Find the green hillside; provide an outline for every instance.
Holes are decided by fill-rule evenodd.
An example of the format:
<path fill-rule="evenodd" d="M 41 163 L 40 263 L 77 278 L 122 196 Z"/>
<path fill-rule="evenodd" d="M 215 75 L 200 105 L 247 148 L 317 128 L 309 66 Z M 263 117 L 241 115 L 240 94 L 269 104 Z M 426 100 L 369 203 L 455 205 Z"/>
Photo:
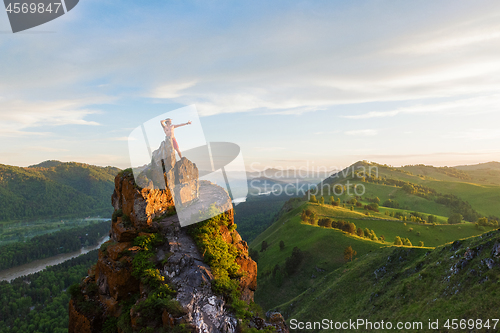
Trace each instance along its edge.
<path fill-rule="evenodd" d="M 364 255 L 336 270 L 321 277 L 307 290 L 291 300 L 276 307 L 288 318 L 288 323 L 292 317 L 297 321 L 310 322 L 320 321 L 324 318 L 337 322 L 360 318 L 374 322 L 391 322 L 394 326 L 398 322 L 411 322 L 412 329 L 397 330 L 402 332 L 433 331 L 428 328 L 429 319 L 434 323 L 437 319 L 440 328 L 434 331 L 446 332 L 454 330 L 445 326 L 447 319 L 455 319 L 464 326 L 454 331 L 474 331 L 497 332 L 499 328 L 492 319 L 498 317 L 498 309 L 500 302 L 498 284 L 500 280 L 500 231 L 496 230 L 480 236 L 458 241 L 432 250 L 415 248 L 383 248 Z M 414 329 L 413 323 L 422 322 L 422 329 Z M 481 320 L 482 331 L 478 329 L 477 319 Z M 310 331 L 317 332 L 328 330 L 319 328 Z M 366 327 L 360 326 L 359 331 L 367 331 Z M 387 332 L 392 330 L 386 328 L 378 331 Z"/>
<path fill-rule="evenodd" d="M 259 261 L 258 286 L 255 296 L 255 301 L 265 309 L 278 309 L 289 319 L 307 321 L 324 319 L 339 320 L 363 318 L 373 320 L 422 320 L 428 326 L 428 319 L 465 318 L 486 318 L 482 312 L 493 318 L 495 313 L 486 307 L 496 293 L 491 294 L 499 279 L 500 245 L 496 256 L 491 257 L 492 248 L 500 239 L 498 231 L 492 232 L 497 224 L 493 215 L 499 216 L 500 186 L 472 182 L 474 177 L 459 169 L 416 166 L 400 168 L 359 161 L 349 168 L 328 178 L 318 185 L 318 191 L 312 190 L 310 194 L 316 194 L 317 202 L 294 199 L 287 202 L 277 220 L 250 243 L 251 255 Z M 471 222 L 453 222 L 450 218 L 459 213 Z M 481 216 L 489 216 L 488 226 L 476 223 Z M 396 237 L 413 246 L 393 245 Z M 355 183 L 363 189 L 361 193 L 353 191 Z M 349 263 L 351 249 L 357 253 Z M 365 172 L 361 175 L 355 172 L 363 168 Z M 479 297 L 477 307 L 473 297 Z M 448 331 L 441 326 L 439 331 Z M 488 236 L 480 236 L 489 231 Z M 464 306 L 454 302 L 464 302 Z"/>
<path fill-rule="evenodd" d="M 259 286 L 255 295 L 257 303 L 268 309 L 294 297 L 308 288 L 315 282 L 313 275 L 319 276 L 324 273 L 320 271 L 330 272 L 344 265 L 343 252 L 348 245 L 354 247 L 360 256 L 381 247 L 383 244 L 356 237 L 346 236 L 343 231 L 314 227 L 301 223 L 300 213 L 306 204 L 302 203 L 284 215 L 250 244 L 251 250 L 260 251 L 262 242 L 266 241 L 270 246 L 263 252 L 259 252 L 258 266 L 259 270 L 258 276 Z M 304 252 L 306 257 L 298 267 L 298 273 L 285 278 L 283 273 L 273 275 L 272 271 L 276 265 L 284 265 L 286 260 L 291 254 L 294 247 L 298 247 Z M 280 241 L 284 241 L 285 247 L 281 251 L 279 245 Z"/>
<path fill-rule="evenodd" d="M 110 213 L 109 200 L 114 188 L 114 177 L 120 170 L 113 167 L 101 167 L 72 162 L 68 163 L 49 161 L 26 168 L 4 165 L 0 165 L 0 221 L 19 220 L 59 216 L 83 216 L 93 214 L 106 215 Z"/>
<path fill-rule="evenodd" d="M 258 279 L 259 285 L 256 294 L 256 302 L 266 309 L 270 309 L 287 302 L 314 285 L 319 278 L 345 266 L 344 251 L 350 245 L 359 257 L 371 252 L 378 252 L 381 248 L 393 246 L 396 236 L 409 239 L 414 246 L 423 242 L 425 247 L 433 248 L 460 239 L 482 234 L 492 227 L 479 227 L 472 223 L 437 225 L 412 222 L 404 222 L 386 215 L 382 212 L 370 212 L 369 216 L 365 215 L 362 208 L 351 209 L 346 207 L 306 202 L 296 200 L 291 200 L 296 206 L 287 205 L 290 210 L 282 215 L 277 221 L 255 239 L 250 245 L 252 256 L 258 259 L 259 273 Z M 367 228 L 375 233 L 378 238 L 384 237 L 385 241 L 380 239 L 372 240 L 332 228 L 327 228 L 309 224 L 302 221 L 301 212 L 307 209 L 316 213 L 317 217 L 354 223 L 356 227 L 363 229 Z M 303 259 L 296 263 L 297 269 L 293 272 L 287 271 L 287 260 L 291 261 L 292 254 L 295 247 L 299 249 Z M 267 244 L 267 248 L 262 252 L 263 243 Z M 282 240 L 284 244 L 284 248 L 279 247 Z"/>
<path fill-rule="evenodd" d="M 408 221 L 404 222 L 397 219 L 391 218 L 381 213 L 371 213 L 369 217 L 355 210 L 353 212 L 346 208 L 332 206 L 328 204 L 314 204 L 309 202 L 302 206 L 304 209 L 308 208 L 317 213 L 318 217 L 328 217 L 334 220 L 342 220 L 353 223 L 358 227 L 374 230 L 377 236 L 384 236 L 387 245 L 392 245 L 396 236 L 407 238 L 416 246 L 421 240 L 428 247 L 436 247 L 455 240 L 481 234 L 494 228 L 491 227 L 483 227 L 479 228 L 473 223 L 466 222 L 458 224 L 425 224 Z M 320 227 L 314 226 L 318 228 L 325 229 Z M 387 209 L 388 211 L 393 209 Z"/>
<path fill-rule="evenodd" d="M 484 184 L 480 182 L 474 183 L 474 178 L 464 171 L 453 168 L 438 168 L 420 165 L 414 166 L 407 166 L 399 168 L 363 161 L 357 163 L 326 179 L 321 183 L 325 185 L 340 184 L 345 185 L 348 181 L 352 184 L 360 184 L 366 188 L 366 196 L 378 196 L 382 202 L 388 199 L 399 199 L 401 208 L 439 215 L 448 216 L 453 210 L 434 201 L 437 196 L 452 195 L 465 202 L 469 203 L 478 214 L 489 217 L 500 216 L 500 185 Z M 401 190 L 403 185 L 386 185 L 398 182 L 405 182 L 435 190 L 434 194 L 430 193 L 427 198 L 418 195 L 406 194 Z M 357 171 L 362 175 L 373 175 L 364 180 L 360 177 L 355 176 Z M 494 172 L 499 172 L 495 168 Z"/>
<path fill-rule="evenodd" d="M 455 166 L 454 168 L 465 172 L 473 178 L 474 182 L 478 182 L 483 184 L 496 185 L 500 185 L 500 162 L 490 162 L 486 163 L 482 163 L 474 165 L 469 165 Z"/>
<path fill-rule="evenodd" d="M 362 198 L 374 198 L 378 197 L 381 200 L 379 205 L 382 212 L 385 210 L 382 206 L 385 200 L 389 199 L 394 200 L 398 203 L 401 210 L 414 211 L 418 211 L 424 213 L 447 217 L 451 214 L 450 208 L 427 199 L 415 195 L 409 194 L 399 187 L 392 186 L 381 184 L 374 184 L 365 182 L 361 184 L 364 186 L 364 193 Z M 335 198 L 340 198 L 341 202 L 349 200 L 356 197 L 351 189 L 351 195 L 348 195 L 347 192 L 339 196 L 335 195 Z M 359 198 L 357 199 L 365 204 L 370 203 L 367 201 Z M 324 195 L 326 203 L 329 199 L 329 195 Z M 347 182 L 345 181 L 335 182 L 335 184 L 339 183 L 344 184 Z"/>

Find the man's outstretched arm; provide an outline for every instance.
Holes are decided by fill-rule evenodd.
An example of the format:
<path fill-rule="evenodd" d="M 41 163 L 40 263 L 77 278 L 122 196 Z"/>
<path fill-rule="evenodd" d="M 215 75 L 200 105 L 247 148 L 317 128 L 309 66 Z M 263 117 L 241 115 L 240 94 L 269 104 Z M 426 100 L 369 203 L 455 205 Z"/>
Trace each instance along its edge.
<path fill-rule="evenodd" d="M 191 124 L 191 121 L 188 121 L 187 123 L 176 125 L 174 125 L 174 128 L 176 128 Z"/>

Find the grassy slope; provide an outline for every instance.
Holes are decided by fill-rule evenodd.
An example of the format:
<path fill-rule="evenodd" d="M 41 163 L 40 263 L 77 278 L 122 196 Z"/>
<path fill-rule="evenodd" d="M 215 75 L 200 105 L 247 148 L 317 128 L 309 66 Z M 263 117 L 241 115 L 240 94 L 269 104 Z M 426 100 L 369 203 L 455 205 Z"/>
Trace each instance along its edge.
<path fill-rule="evenodd" d="M 277 305 L 296 296 L 312 285 L 315 280 L 311 275 L 321 276 L 344 265 L 343 252 L 347 246 L 351 246 L 361 255 L 377 249 L 383 244 L 359 238 L 347 236 L 342 232 L 337 230 L 320 228 L 302 224 L 299 216 L 304 204 L 284 215 L 276 222 L 253 241 L 250 247 L 260 251 L 262 241 L 267 241 L 271 246 L 264 252 L 260 252 L 260 257 L 258 261 L 259 273 L 259 287 L 256 293 L 256 302 L 267 309 Z M 308 253 L 297 274 L 286 280 L 282 286 L 273 283 L 271 276 L 263 277 L 277 264 L 283 264 L 295 246 Z M 279 245 L 280 240 L 284 241 L 285 249 L 280 252 Z M 327 272 L 318 272 L 315 267 L 321 268 Z"/>
<path fill-rule="evenodd" d="M 412 211 L 416 211 L 443 217 L 443 223 L 447 223 L 445 222 L 450 213 L 450 209 L 445 206 L 429 200 L 413 195 L 407 193 L 400 188 L 386 185 L 369 183 L 359 183 L 364 186 L 365 192 L 363 198 L 368 197 L 370 198 L 379 197 L 381 200 L 380 206 L 385 200 L 390 199 L 397 201 L 400 205 L 399 211 L 405 210 Z M 352 195 L 348 196 L 346 191 L 343 195 L 338 196 L 341 201 L 348 200 L 354 196 Z M 330 200 L 328 195 L 325 195 L 325 202 L 329 203 Z M 382 214 L 385 210 L 384 207 L 380 207 L 381 210 Z M 354 194 L 353 189 L 349 193 Z M 365 204 L 369 202 L 361 201 Z M 346 183 L 344 182 L 334 182 L 337 183 Z"/>
<path fill-rule="evenodd" d="M 489 216 L 489 215 L 500 216 L 500 186 L 488 185 L 481 185 L 469 183 L 434 181 L 428 181 L 421 183 L 424 185 L 435 189 L 439 192 L 453 194 L 470 203 L 475 210 L 484 215 Z"/>
<path fill-rule="evenodd" d="M 335 321 L 344 321 L 349 319 L 364 318 L 373 321 L 388 320 L 394 323 L 398 321 L 421 321 L 426 325 L 429 319 L 440 319 L 440 331 L 446 331 L 442 326 L 447 318 L 467 319 L 472 318 L 497 318 L 500 302 L 498 285 L 500 277 L 500 258 L 493 254 L 492 248 L 500 242 L 500 231 L 493 231 L 485 235 L 468 239 L 431 250 L 414 248 L 385 248 L 369 253 L 316 281 L 313 287 L 295 298 L 277 307 L 288 319 L 295 318 L 301 321 L 319 321 L 325 318 Z M 465 253 L 469 247 L 473 258 L 466 260 Z M 485 264 L 487 258 L 495 264 L 491 269 Z"/>
<path fill-rule="evenodd" d="M 340 207 L 334 207 L 330 205 L 323 205 L 307 203 L 307 207 L 314 211 L 320 216 L 325 216 L 336 220 L 341 219 L 352 222 L 358 227 L 374 230 L 377 236 L 384 235 L 388 245 L 392 244 L 396 236 L 409 238 L 413 245 L 418 245 L 419 241 L 423 241 L 425 246 L 434 247 L 459 239 L 484 233 L 486 231 L 477 229 L 473 223 L 464 223 L 452 225 L 440 225 L 422 224 L 411 222 L 404 222 L 394 219 L 389 218 L 379 213 L 375 213 L 369 217 L 367 217 L 359 212 L 352 212 L 348 209 Z M 409 231 L 410 227 L 414 230 Z M 488 231 L 492 228 L 486 228 Z M 379 218 L 387 218 L 382 220 Z"/>
<path fill-rule="evenodd" d="M 251 249 L 260 251 L 263 240 L 270 244 L 267 250 L 259 253 L 260 257 L 258 261 L 259 271 L 259 286 L 256 293 L 256 302 L 266 309 L 272 308 L 289 300 L 312 286 L 318 278 L 343 266 L 344 265 L 343 252 L 346 247 L 351 246 L 361 256 L 386 246 L 392 246 L 393 239 L 397 236 L 408 238 L 412 241 L 413 245 L 418 245 L 419 241 L 423 241 L 426 247 L 438 246 L 458 239 L 480 234 L 484 232 L 477 229 L 470 223 L 464 223 L 456 225 L 438 225 L 434 226 L 408 222 L 391 219 L 381 220 L 386 216 L 379 213 L 367 218 L 364 214 L 341 207 L 308 203 L 304 202 L 298 207 L 285 214 L 250 244 Z M 373 229 L 378 236 L 385 235 L 386 242 L 376 242 L 355 236 L 349 235 L 339 230 L 313 226 L 301 222 L 300 214 L 304 208 L 309 208 L 315 211 L 318 215 L 354 222 L 357 227 Z M 270 274 L 276 264 L 283 265 L 295 246 L 307 252 L 306 257 L 298 272 L 284 280 L 283 284 L 273 278 Z M 279 243 L 282 239 L 285 244 L 285 250 L 280 250 Z M 326 272 L 318 272 L 317 267 Z M 413 231 L 408 230 L 413 227 Z"/>
<path fill-rule="evenodd" d="M 478 183 L 473 182 L 478 181 L 480 176 L 472 177 L 472 180 L 463 180 L 456 178 L 447 176 L 436 172 L 429 175 L 439 180 L 429 179 L 428 177 L 419 177 L 415 175 L 408 175 L 403 173 L 391 171 L 381 166 L 378 171 L 389 178 L 405 180 L 418 184 L 424 185 L 443 193 L 453 194 L 470 203 L 475 210 L 487 216 L 491 215 L 500 216 L 500 205 L 497 204 L 500 202 L 500 186 L 496 185 L 485 185 Z M 438 179 L 438 175 L 441 175 L 440 180 Z"/>
<path fill-rule="evenodd" d="M 412 167 L 394 168 L 373 163 L 363 162 L 358 162 L 354 165 L 356 170 L 361 170 L 356 167 L 363 166 L 367 169 L 372 165 L 372 171 L 375 172 L 374 166 L 378 168 L 378 176 L 405 181 L 426 186 L 432 188 L 441 193 L 455 195 L 463 200 L 468 201 L 476 211 L 486 216 L 500 216 L 500 185 L 486 185 L 479 183 L 474 183 L 474 178 L 471 180 L 465 180 L 449 176 L 437 171 L 437 168 L 429 167 Z M 325 183 L 345 183 L 348 179 L 352 182 L 360 183 L 366 187 L 368 196 L 372 196 L 377 195 L 383 201 L 388 198 L 390 194 L 394 195 L 397 201 L 401 200 L 402 206 L 408 205 L 412 210 L 439 215 L 448 216 L 450 211 L 446 207 L 412 195 L 405 195 L 403 191 L 387 192 L 393 187 L 375 184 L 363 183 L 358 179 L 350 179 L 353 173 L 347 173 L 347 178 L 334 178 L 325 180 Z M 496 169 L 491 172 L 498 172 Z"/>
<path fill-rule="evenodd" d="M 416 175 L 421 175 L 438 180 L 453 181 L 462 181 L 487 185 L 500 185 L 500 162 L 490 162 L 481 164 L 466 166 L 458 166 L 451 168 L 438 168 L 431 166 L 419 165 L 405 166 L 398 169 L 408 171 Z"/>
<path fill-rule="evenodd" d="M 479 286 L 476 276 L 461 277 L 460 282 L 443 286 L 432 266 L 449 255 L 441 250 L 432 252 L 432 265 L 426 258 L 424 271 L 428 269 L 424 283 L 414 281 L 414 276 L 410 274 L 410 281 L 400 276 L 413 269 L 431 248 L 410 248 L 389 246 L 396 235 L 409 238 L 415 246 L 421 240 L 428 246 L 441 246 L 445 243 L 483 233 L 470 223 L 455 225 L 425 225 L 409 222 L 404 223 L 386 216 L 384 211 L 418 211 L 422 213 L 436 215 L 441 223 L 445 223 L 451 209 L 434 202 L 407 193 L 396 187 L 362 182 L 366 189 L 363 198 L 377 196 L 383 201 L 390 198 L 399 202 L 402 209 L 380 208 L 380 213 L 369 212 L 371 216 L 367 218 L 359 207 L 350 212 L 350 204 L 346 208 L 306 203 L 283 216 L 250 244 L 251 248 L 259 250 L 263 239 L 271 245 L 265 252 L 260 252 L 259 267 L 259 284 L 255 300 L 266 309 L 278 307 L 286 316 L 307 320 L 327 318 L 342 320 L 361 317 L 376 319 L 391 318 L 423 320 L 438 317 L 443 318 L 452 314 L 457 318 L 464 313 L 473 314 L 478 318 L 487 317 L 479 315 L 484 311 L 494 317 L 484 302 L 476 308 L 473 303 L 474 297 L 479 294 L 481 300 L 488 299 L 494 287 L 487 281 Z M 425 185 L 443 193 L 451 193 L 470 202 L 473 208 L 486 215 L 500 215 L 500 186 L 494 186 L 469 183 L 438 171 L 432 176 L 418 176 L 401 169 L 379 166 L 379 176 Z M 348 235 L 340 231 L 302 224 L 299 216 L 301 211 L 307 204 L 320 215 L 354 222 L 359 227 L 373 229 L 378 236 L 384 235 L 388 242 L 384 244 Z M 283 265 L 295 245 L 307 252 L 306 258 L 294 275 L 285 278 L 283 282 L 278 281 L 269 274 L 276 264 Z M 377 286 L 372 276 L 374 271 L 384 265 L 390 256 L 400 258 L 403 262 L 384 266 L 391 266 L 388 276 L 393 276 L 383 285 Z M 343 260 L 343 250 L 350 245 L 358 252 L 358 259 L 346 265 Z M 325 183 L 344 184 L 352 177 L 328 179 Z M 280 239 L 285 242 L 286 248 L 280 252 L 279 245 Z M 463 291 L 451 297 L 450 289 Z M 393 286 L 388 282 L 400 278 L 398 283 Z M 458 306 L 455 301 L 464 301 L 466 306 Z M 340 200 L 348 200 L 350 196 L 342 195 Z M 329 196 L 325 194 L 325 202 L 329 203 Z M 498 280 L 496 273 L 490 279 Z M 440 273 L 449 271 L 448 267 Z M 413 289 L 414 284 L 420 289 Z"/>

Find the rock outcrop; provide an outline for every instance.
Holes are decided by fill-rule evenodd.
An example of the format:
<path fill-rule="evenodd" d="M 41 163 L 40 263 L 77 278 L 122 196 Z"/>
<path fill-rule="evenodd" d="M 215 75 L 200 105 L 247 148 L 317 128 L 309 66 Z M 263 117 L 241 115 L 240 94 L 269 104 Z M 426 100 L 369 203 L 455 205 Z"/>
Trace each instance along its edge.
<path fill-rule="evenodd" d="M 257 264 L 248 256 L 248 246 L 235 229 L 231 200 L 225 190 L 208 182 L 199 182 L 196 166 L 184 158 L 163 174 L 165 181 L 170 180 L 179 191 L 173 194 L 167 189 L 143 188 L 137 185 L 131 172 L 125 171 L 116 176 L 112 204 L 115 209 L 110 235 L 111 239 L 100 248 L 98 262 L 88 273 L 69 305 L 70 310 L 69 333 L 102 332 L 103 327 L 112 328 L 117 332 L 138 331 L 146 327 L 158 331 L 178 326 L 189 332 L 236 332 L 242 323 L 228 306 L 226 297 L 212 291 L 213 274 L 209 265 L 204 262 L 204 254 L 199 251 L 187 228 L 181 228 L 175 209 L 177 203 L 185 204 L 197 199 L 200 192 L 209 191 L 216 194 L 219 210 L 224 211 L 226 224 L 220 226 L 219 232 L 224 241 L 237 249 L 236 263 L 240 266 L 238 284 L 242 299 L 251 303 L 257 284 Z M 138 239 L 152 236 L 157 235 L 163 240 L 151 250 L 151 257 L 145 260 L 155 268 L 148 273 L 175 289 L 174 300 L 181 308 L 175 309 L 151 298 L 151 288 L 146 280 L 139 278 L 137 270 L 141 264 L 134 260 L 145 250 L 133 242 Z M 285 321 L 274 318 L 271 324 L 260 318 L 256 317 L 251 320 L 260 324 L 250 326 L 262 329 L 270 325 L 275 326 L 279 332 L 287 332 Z M 153 317 L 150 311 L 158 311 Z M 129 325 L 126 330 L 123 325 Z"/>

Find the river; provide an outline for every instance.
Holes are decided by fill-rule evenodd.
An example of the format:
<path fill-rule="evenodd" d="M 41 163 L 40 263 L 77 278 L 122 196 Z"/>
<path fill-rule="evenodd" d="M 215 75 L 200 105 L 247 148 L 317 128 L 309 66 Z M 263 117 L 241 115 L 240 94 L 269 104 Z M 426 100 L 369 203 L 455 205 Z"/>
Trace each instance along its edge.
<path fill-rule="evenodd" d="M 40 271 L 44 269 L 48 266 L 53 266 L 64 262 L 68 260 L 89 252 L 93 250 L 97 249 L 105 242 L 109 240 L 109 236 L 104 236 L 106 237 L 101 238 L 98 245 L 83 247 L 78 251 L 56 255 L 51 257 L 38 260 L 19 266 L 14 267 L 9 269 L 0 271 L 0 281 L 5 280 L 10 281 L 18 277 L 35 273 Z"/>

